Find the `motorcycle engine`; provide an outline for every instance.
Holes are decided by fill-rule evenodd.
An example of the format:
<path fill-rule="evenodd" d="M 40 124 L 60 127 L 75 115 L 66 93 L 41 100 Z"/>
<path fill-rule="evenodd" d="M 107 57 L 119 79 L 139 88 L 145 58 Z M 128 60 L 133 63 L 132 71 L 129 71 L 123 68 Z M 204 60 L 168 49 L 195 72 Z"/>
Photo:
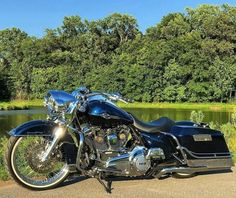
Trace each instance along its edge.
<path fill-rule="evenodd" d="M 124 125 L 113 128 L 103 129 L 98 127 L 93 129 L 93 141 L 98 154 L 99 154 L 98 158 L 102 163 L 102 168 L 108 169 L 120 172 L 121 175 L 130 176 L 137 176 L 144 175 L 150 168 L 153 160 L 161 160 L 165 158 L 164 151 L 160 148 L 152 148 L 148 149 L 142 146 L 134 145 L 134 141 L 132 140 L 131 129 Z"/>
<path fill-rule="evenodd" d="M 97 127 L 98 128 L 93 128 L 93 140 L 95 147 L 97 151 L 100 155 L 100 159 L 103 161 L 116 156 L 127 151 L 128 150 L 127 145 L 128 141 L 131 140 L 132 137 L 130 132 L 130 128 L 124 125 L 120 125 L 120 126 L 114 128 L 110 128 L 104 129 Z"/>

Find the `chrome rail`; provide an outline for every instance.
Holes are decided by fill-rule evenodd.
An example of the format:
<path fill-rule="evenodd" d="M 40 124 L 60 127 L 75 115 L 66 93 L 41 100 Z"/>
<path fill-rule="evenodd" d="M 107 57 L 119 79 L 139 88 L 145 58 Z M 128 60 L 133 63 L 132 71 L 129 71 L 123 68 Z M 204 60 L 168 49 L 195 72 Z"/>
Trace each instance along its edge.
<path fill-rule="evenodd" d="M 191 151 L 185 147 L 182 147 L 182 149 L 188 153 L 191 157 L 198 159 L 205 159 L 220 158 L 230 158 L 232 157 L 230 153 L 229 152 L 219 153 L 196 153 Z M 203 156 L 200 156 L 201 155 Z"/>
<path fill-rule="evenodd" d="M 76 166 L 78 170 L 83 171 L 80 167 L 80 162 L 81 154 L 84 143 L 84 134 L 81 132 L 79 132 L 79 136 L 80 140 L 79 139 L 79 144 L 76 160 Z"/>
<path fill-rule="evenodd" d="M 183 164 L 187 164 L 187 157 L 181 145 L 178 140 L 174 135 L 170 133 L 160 132 L 161 133 L 165 135 L 169 136 L 173 138 L 177 145 L 176 149 L 177 147 L 178 151 L 179 149 L 183 158 L 183 161 L 180 162 Z"/>

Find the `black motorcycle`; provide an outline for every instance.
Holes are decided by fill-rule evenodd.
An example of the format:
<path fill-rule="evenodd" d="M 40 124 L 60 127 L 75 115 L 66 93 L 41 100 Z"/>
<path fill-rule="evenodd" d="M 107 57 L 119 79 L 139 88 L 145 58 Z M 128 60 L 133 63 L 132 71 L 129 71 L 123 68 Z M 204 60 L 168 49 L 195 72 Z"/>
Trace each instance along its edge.
<path fill-rule="evenodd" d="M 140 121 L 131 114 L 121 109 L 113 103 L 117 101 L 125 102 L 128 101 L 119 94 L 115 93 L 111 94 L 98 92 L 92 92 L 84 87 L 82 87 L 70 94 L 63 91 L 49 91 L 45 99 L 45 105 L 48 109 L 48 120 L 35 120 L 25 123 L 10 131 L 9 134 L 11 135 L 6 153 L 6 160 L 8 169 L 11 175 L 16 182 L 25 187 L 38 190 L 53 188 L 64 181 L 70 173 L 78 173 L 85 176 L 97 178 L 100 183 L 104 186 L 108 193 L 111 191 L 111 185 L 112 177 L 122 176 L 131 177 L 150 177 L 161 178 L 171 175 L 177 177 L 189 177 L 199 172 L 229 170 L 234 166 L 231 155 L 228 148 L 223 135 L 220 131 L 210 129 L 208 125 L 203 123 L 194 123 L 190 121 L 181 121 L 177 122 L 165 117 L 149 122 Z"/>

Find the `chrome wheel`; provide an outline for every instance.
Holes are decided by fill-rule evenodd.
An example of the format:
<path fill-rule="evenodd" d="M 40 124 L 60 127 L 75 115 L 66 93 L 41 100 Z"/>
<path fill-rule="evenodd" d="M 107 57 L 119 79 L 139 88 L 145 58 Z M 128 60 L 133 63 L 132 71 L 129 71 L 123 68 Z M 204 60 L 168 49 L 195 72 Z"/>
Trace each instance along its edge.
<path fill-rule="evenodd" d="M 66 178 L 69 173 L 69 168 L 66 162 L 62 160 L 62 155 L 58 149 L 49 158 L 49 159 L 42 163 L 41 159 L 43 154 L 50 142 L 49 138 L 40 137 L 32 136 L 27 137 L 22 137 L 18 138 L 14 145 L 13 144 L 10 160 L 11 158 L 11 164 L 12 170 L 16 178 L 25 185 L 31 188 L 39 189 L 43 189 L 52 187 L 62 182 Z"/>

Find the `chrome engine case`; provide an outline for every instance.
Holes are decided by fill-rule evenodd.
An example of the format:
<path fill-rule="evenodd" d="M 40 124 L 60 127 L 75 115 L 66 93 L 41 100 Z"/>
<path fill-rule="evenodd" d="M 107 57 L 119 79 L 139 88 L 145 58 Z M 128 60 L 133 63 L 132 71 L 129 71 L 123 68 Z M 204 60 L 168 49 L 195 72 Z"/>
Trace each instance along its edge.
<path fill-rule="evenodd" d="M 131 176 L 139 176 L 144 175 L 148 171 L 151 166 L 151 160 L 154 159 L 163 159 L 165 158 L 163 150 L 160 148 L 154 148 L 150 149 L 150 150 L 142 146 L 136 146 L 131 152 L 109 159 L 106 163 L 105 168 L 108 169 L 122 172 L 122 175 Z"/>

